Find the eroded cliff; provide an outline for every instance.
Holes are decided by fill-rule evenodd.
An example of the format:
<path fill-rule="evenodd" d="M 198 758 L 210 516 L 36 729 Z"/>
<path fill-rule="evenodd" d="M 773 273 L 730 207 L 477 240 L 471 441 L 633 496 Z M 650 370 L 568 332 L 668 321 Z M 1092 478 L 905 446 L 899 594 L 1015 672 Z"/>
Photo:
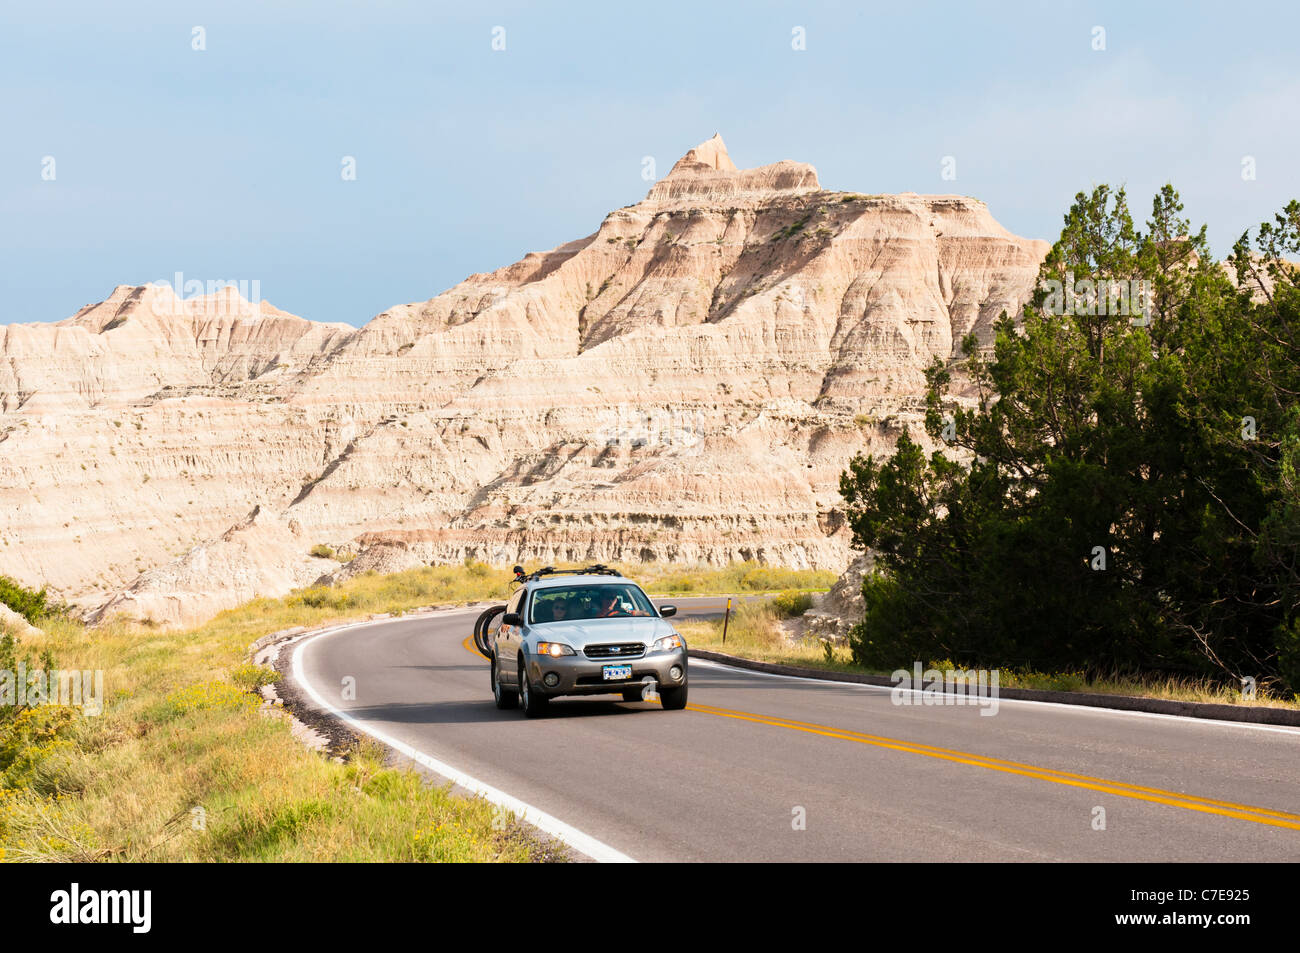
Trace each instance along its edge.
<path fill-rule="evenodd" d="M 76 603 L 171 623 L 188 622 L 255 593 L 276 594 L 336 565 L 307 556 L 314 543 L 357 552 L 356 568 L 478 558 L 492 562 L 588 560 L 722 562 L 741 559 L 840 569 L 850 558 L 839 509 L 838 476 L 854 452 L 889 449 L 905 420 L 916 420 L 926 367 L 972 331 L 986 340 L 999 313 L 1020 311 L 1048 245 L 1008 234 L 979 201 L 958 196 L 876 195 L 824 191 L 812 166 L 791 162 L 738 170 L 717 136 L 688 152 L 640 203 L 610 213 L 594 234 L 461 283 L 429 300 L 390 309 L 359 329 L 314 323 L 223 294 L 180 303 L 165 288 L 118 288 L 108 300 L 58 324 L 0 326 L 0 567 L 26 583 L 47 583 Z"/>

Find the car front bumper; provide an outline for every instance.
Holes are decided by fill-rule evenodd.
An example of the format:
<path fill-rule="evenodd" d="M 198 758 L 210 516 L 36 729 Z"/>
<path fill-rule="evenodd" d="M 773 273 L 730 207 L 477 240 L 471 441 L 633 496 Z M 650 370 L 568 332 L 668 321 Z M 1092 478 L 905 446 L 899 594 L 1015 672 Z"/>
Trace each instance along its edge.
<path fill-rule="evenodd" d="M 649 679 L 655 682 L 657 688 L 670 688 L 686 684 L 688 675 L 686 648 L 682 647 L 665 652 L 649 653 L 639 658 L 591 660 L 581 653 L 571 656 L 529 656 L 526 668 L 531 690 L 546 696 L 611 694 L 639 688 Z M 606 665 L 626 665 L 631 667 L 631 678 L 617 680 L 607 680 L 602 676 Z M 547 675 L 555 675 L 554 684 L 547 684 Z M 680 670 L 680 677 L 673 678 L 673 668 Z"/>

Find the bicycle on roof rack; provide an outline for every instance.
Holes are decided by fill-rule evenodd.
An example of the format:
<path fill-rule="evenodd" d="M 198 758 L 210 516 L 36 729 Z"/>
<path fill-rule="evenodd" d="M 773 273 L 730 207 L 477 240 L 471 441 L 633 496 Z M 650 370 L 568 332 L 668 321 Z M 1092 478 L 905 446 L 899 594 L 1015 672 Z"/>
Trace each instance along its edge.
<path fill-rule="evenodd" d="M 521 566 L 514 566 L 515 581 L 521 583 L 527 581 L 534 581 L 548 575 L 568 574 L 587 575 L 605 575 L 622 576 L 620 572 L 603 564 L 594 564 L 590 566 L 577 568 L 556 568 L 550 566 L 535 570 L 531 573 L 525 573 Z"/>
<path fill-rule="evenodd" d="M 476 620 L 473 632 L 474 643 L 481 655 L 491 658 L 496 635 L 500 628 L 506 604 L 490 606 Z M 521 585 L 529 581 L 535 581 L 546 576 L 565 574 L 622 576 L 619 571 L 603 564 L 594 564 L 586 567 L 572 568 L 556 568 L 550 565 L 527 573 L 521 565 L 513 566 L 514 582 Z"/>

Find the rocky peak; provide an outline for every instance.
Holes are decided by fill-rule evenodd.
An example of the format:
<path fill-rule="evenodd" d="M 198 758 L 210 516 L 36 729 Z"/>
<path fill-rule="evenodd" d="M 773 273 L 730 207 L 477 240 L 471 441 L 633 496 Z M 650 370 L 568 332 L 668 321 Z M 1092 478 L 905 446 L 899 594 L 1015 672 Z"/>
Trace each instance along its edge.
<path fill-rule="evenodd" d="M 739 171 L 729 155 L 725 144 L 719 133 L 715 133 L 713 137 L 688 151 L 675 165 L 673 171 L 693 165 L 702 165 L 714 171 L 731 172 Z"/>
<path fill-rule="evenodd" d="M 735 206 L 754 206 L 784 195 L 794 195 L 821 190 L 815 168 L 809 164 L 787 160 L 751 169 L 739 169 L 732 160 L 720 135 L 715 133 L 713 137 L 691 149 L 675 163 L 668 175 L 655 184 L 647 195 L 646 202 L 656 206 L 690 205 L 725 203 Z"/>
<path fill-rule="evenodd" d="M 189 323 L 218 319 L 233 322 L 253 322 L 276 319 L 296 324 L 306 320 L 280 310 L 261 298 L 247 299 L 240 287 L 230 284 L 210 289 L 208 293 L 183 297 L 167 284 L 147 284 L 139 286 L 118 285 L 104 302 L 84 306 L 75 316 L 57 323 L 63 327 L 80 326 L 97 333 L 121 327 L 131 319 L 148 322 Z"/>
<path fill-rule="evenodd" d="M 102 302 L 86 305 L 73 316 L 60 322 L 0 325 L 0 415 L 24 407 L 28 413 L 134 403 L 169 388 L 186 388 L 250 380 L 273 370 L 297 368 L 356 332 L 350 325 L 318 323 L 284 312 L 263 300 L 248 300 L 236 286 L 216 288 L 209 294 L 181 298 L 167 285 L 148 284 L 139 286 L 120 285 Z"/>

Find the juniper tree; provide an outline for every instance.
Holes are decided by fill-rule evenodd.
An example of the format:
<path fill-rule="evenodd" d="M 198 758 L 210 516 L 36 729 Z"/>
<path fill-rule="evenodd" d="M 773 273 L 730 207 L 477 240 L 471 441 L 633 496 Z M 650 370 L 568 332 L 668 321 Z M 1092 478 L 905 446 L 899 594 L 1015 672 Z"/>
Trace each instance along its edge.
<path fill-rule="evenodd" d="M 906 433 L 889 459 L 855 458 L 840 483 L 856 544 L 876 550 L 878 573 L 864 581 L 867 611 L 852 640 L 858 661 L 887 667 L 942 657 L 969 664 L 1193 671 L 1297 680 L 1296 559 L 1296 467 L 1300 460 L 1296 391 L 1296 272 L 1278 260 L 1297 247 L 1297 205 L 1260 230 L 1256 253 L 1244 238 L 1233 261 L 1263 277 L 1253 295 L 1244 277 L 1235 284 L 1209 254 L 1205 227 L 1193 231 L 1171 186 L 1156 194 L 1144 232 L 1135 227 L 1123 192 L 1102 186 L 1076 197 L 1019 324 L 1003 314 L 989 349 L 968 335 L 955 361 L 936 361 L 928 373 L 926 432 L 939 449 L 929 455 Z M 1140 283 L 1140 309 L 1110 307 L 1115 282 Z M 950 397 L 958 378 L 976 393 L 975 406 L 962 406 Z M 1253 418 L 1269 436 L 1243 437 L 1243 418 Z"/>

